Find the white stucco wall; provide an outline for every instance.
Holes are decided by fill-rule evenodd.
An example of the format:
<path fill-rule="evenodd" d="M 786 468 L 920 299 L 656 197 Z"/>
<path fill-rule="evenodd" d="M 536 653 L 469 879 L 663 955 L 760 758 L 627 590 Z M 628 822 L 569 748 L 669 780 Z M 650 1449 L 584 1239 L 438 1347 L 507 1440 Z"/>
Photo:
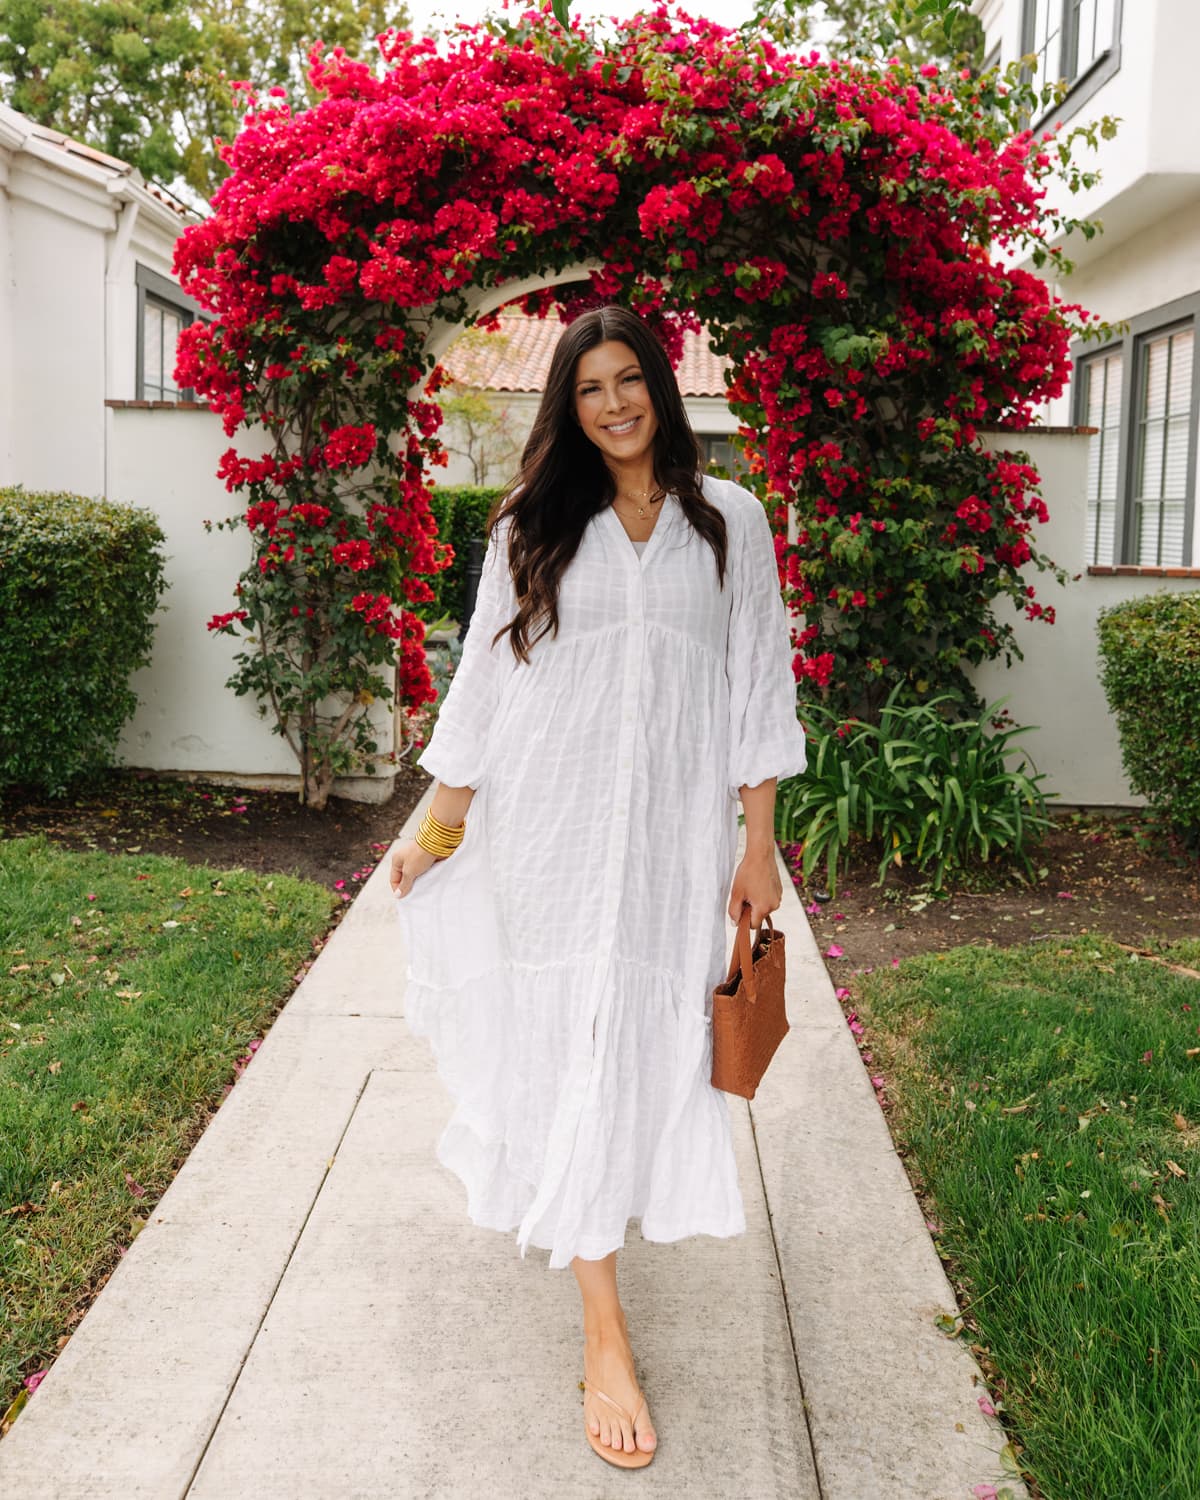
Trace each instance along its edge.
<path fill-rule="evenodd" d="M 1200 590 L 1200 579 L 1087 575 L 1084 558 L 1087 436 L 1082 434 L 1028 432 L 1023 434 L 985 433 L 984 437 L 994 451 L 1026 451 L 1042 478 L 1042 493 L 1050 513 L 1049 522 L 1035 528 L 1035 546 L 1071 574 L 1071 581 L 1061 588 L 1049 573 L 1026 570 L 1041 603 L 1055 607 L 1056 623 L 1031 622 L 1004 601 L 998 608 L 999 618 L 1012 620 L 1025 658 L 1006 671 L 1002 662 L 988 664 L 972 674 L 977 690 L 989 703 L 1009 694 L 1008 708 L 1018 723 L 1035 726 L 1037 731 L 1021 738 L 1037 768 L 1049 775 L 1045 786 L 1068 804 L 1087 806 L 1137 805 L 1122 768 L 1117 732 L 1100 684 L 1096 623 L 1100 609 L 1124 600 L 1162 591 Z"/>
<path fill-rule="evenodd" d="M 123 732 L 117 752 L 124 764 L 139 768 L 210 775 L 247 787 L 298 787 L 298 762 L 287 744 L 257 712 L 257 702 L 226 687 L 241 640 L 206 630 L 208 619 L 237 607 L 233 588 L 251 553 L 246 529 L 205 531 L 204 519 L 216 522 L 239 510 L 239 503 L 215 477 L 221 454 L 231 445 L 218 418 L 205 410 L 108 408 L 109 441 L 108 499 L 154 510 L 166 537 L 168 587 L 158 616 L 151 663 L 131 679 L 140 705 Z M 336 779 L 334 794 L 366 801 L 387 800 L 394 783 L 394 769 L 384 766 L 378 775 Z M 390 709 L 378 704 L 371 711 L 381 756 L 393 748 L 393 717 Z M 246 455 L 257 451 L 245 433 L 236 445 Z"/>

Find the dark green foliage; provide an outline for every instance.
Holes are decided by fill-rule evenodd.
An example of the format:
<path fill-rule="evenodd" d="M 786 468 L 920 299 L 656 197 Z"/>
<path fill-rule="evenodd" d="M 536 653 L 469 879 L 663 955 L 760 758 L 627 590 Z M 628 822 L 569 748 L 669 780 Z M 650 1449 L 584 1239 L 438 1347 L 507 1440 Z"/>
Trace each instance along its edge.
<path fill-rule="evenodd" d="M 1159 593 L 1103 609 L 1098 620 L 1103 685 L 1111 709 L 1116 716 L 1123 762 L 1132 789 L 1165 814 L 1191 850 L 1200 854 L 1200 593 Z"/>
<path fill-rule="evenodd" d="M 439 540 L 451 543 L 455 549 L 455 558 L 451 567 L 435 577 L 425 578 L 437 596 L 431 603 L 410 606 L 415 614 L 430 622 L 446 615 L 461 621 L 470 541 L 473 537 L 486 538 L 486 518 L 494 502 L 503 492 L 502 488 L 467 486 L 454 487 L 438 486 L 432 492 L 430 507 L 437 521 Z"/>
<path fill-rule="evenodd" d="M 138 699 L 128 683 L 134 670 L 149 663 L 155 610 L 165 586 L 160 548 L 165 539 L 152 512 L 68 494 L 28 493 L 19 488 L 0 491 L 0 630 L 4 644 L 0 659 L 0 784 L 28 784 L 60 797 L 72 781 L 111 763 L 120 730 L 136 709 Z"/>
<path fill-rule="evenodd" d="M 784 782 L 779 791 L 780 837 L 803 844 L 802 868 L 806 882 L 824 859 L 829 889 L 835 892 L 839 869 L 847 865 L 852 841 L 864 840 L 879 857 L 879 884 L 883 883 L 890 867 L 907 864 L 932 875 L 933 890 L 941 890 L 947 874 L 986 862 L 995 854 L 1014 858 L 1030 869 L 1028 848 L 1049 825 L 1042 775 L 1033 773 L 1024 760 L 1010 767 L 1013 740 L 1027 728 L 993 728 L 999 702 L 969 720 L 945 717 L 953 700 L 943 696 L 919 705 L 901 706 L 895 689 L 883 708 L 879 724 L 848 720 L 817 705 L 806 705 L 803 712 L 810 738 L 809 766 L 801 776 Z"/>

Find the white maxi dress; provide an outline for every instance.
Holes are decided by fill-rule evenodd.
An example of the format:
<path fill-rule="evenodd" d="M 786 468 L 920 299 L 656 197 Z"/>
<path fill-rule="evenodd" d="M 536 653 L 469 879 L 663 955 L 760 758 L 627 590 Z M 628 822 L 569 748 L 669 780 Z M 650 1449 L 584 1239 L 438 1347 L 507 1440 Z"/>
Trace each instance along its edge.
<path fill-rule="evenodd" d="M 630 1218 L 651 1241 L 744 1233 L 745 1220 L 733 1149 L 729 1098 L 711 1086 L 711 991 L 726 973 L 734 930 L 726 912 L 737 855 L 738 788 L 803 770 L 806 741 L 796 714 L 792 651 L 771 530 L 761 501 L 737 484 L 704 476 L 703 492 L 725 515 L 728 532 L 727 584 L 720 590 L 713 550 L 691 527 L 676 496 L 666 496 L 649 540 L 639 552 L 610 506 L 593 516 L 559 584 L 560 629 L 533 642 L 529 663 L 517 663 L 506 635 L 491 649 L 491 638 L 516 612 L 503 523 L 489 543 L 461 659 L 419 763 L 444 784 L 475 788 L 459 849 L 421 875 L 396 906 L 407 948 L 406 1016 L 412 1033 L 426 1037 L 455 1108 L 436 1145 L 438 1160 L 462 1179 L 471 1221 L 550 1251 L 550 1269 L 621 1248 Z"/>

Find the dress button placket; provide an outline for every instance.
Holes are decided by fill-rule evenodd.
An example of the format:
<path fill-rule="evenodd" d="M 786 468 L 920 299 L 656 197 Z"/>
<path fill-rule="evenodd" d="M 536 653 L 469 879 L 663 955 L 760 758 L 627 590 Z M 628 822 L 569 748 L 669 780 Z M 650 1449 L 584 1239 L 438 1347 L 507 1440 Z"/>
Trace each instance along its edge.
<path fill-rule="evenodd" d="M 608 1031 L 608 1015 L 601 1015 L 603 997 L 611 994 L 610 977 L 614 959 L 632 793 L 634 740 L 645 653 L 643 574 L 639 565 L 627 573 L 628 585 L 624 665 L 613 814 L 597 930 L 603 936 L 604 948 L 598 948 L 587 1008 L 580 1020 L 581 1049 L 574 1052 L 571 1070 L 552 1127 L 542 1182 L 518 1229 L 518 1245 L 523 1258 L 532 1231 L 558 1190 L 572 1153 L 583 1106 L 598 1065 L 602 1065 Z"/>

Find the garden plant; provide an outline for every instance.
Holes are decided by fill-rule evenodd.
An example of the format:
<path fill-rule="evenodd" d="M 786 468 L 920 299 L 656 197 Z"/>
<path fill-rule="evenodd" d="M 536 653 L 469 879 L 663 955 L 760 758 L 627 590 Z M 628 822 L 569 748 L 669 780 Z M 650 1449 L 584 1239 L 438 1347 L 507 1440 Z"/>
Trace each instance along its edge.
<path fill-rule="evenodd" d="M 950 690 L 972 699 L 964 668 L 1019 649 L 996 600 L 1015 601 L 1030 619 L 1053 620 L 1027 573 L 1052 567 L 1034 537 L 1047 512 L 1025 455 L 989 455 L 980 434 L 989 424 L 1025 428 L 1038 404 L 1065 387 L 1070 338 L 1105 328 L 1034 273 L 1006 263 L 1023 250 L 1062 274 L 1071 263 L 1045 241 L 1078 223 L 1043 202 L 1052 181 L 1069 191 L 1096 178 L 1073 163 L 1073 146 L 1109 131 L 1111 122 L 1072 127 L 1047 144 L 1020 126 L 1035 97 L 1017 66 L 986 73 L 897 60 L 837 62 L 783 52 L 754 25 L 737 32 L 658 7 L 602 31 L 576 19 L 564 30 L 542 10 L 457 29 L 437 43 L 397 31 L 381 37 L 382 70 L 332 50 L 312 57 L 317 104 L 295 112 L 279 88 L 249 105 L 210 218 L 180 238 L 176 270 L 210 315 L 183 333 L 178 378 L 210 401 L 233 439 L 219 472 L 245 508 L 221 524 L 248 526 L 253 552 L 233 604 L 209 625 L 241 641 L 232 687 L 259 697 L 299 759 L 303 800 L 322 806 L 338 773 L 376 769 L 372 704 L 389 696 L 397 651 L 399 694 L 413 708 L 433 696 L 416 613 L 452 550 L 437 539 L 429 505 L 431 474 L 442 455 L 433 339 L 449 327 L 487 321 L 506 300 L 540 312 L 557 302 L 567 318 L 597 299 L 625 301 L 654 321 L 677 356 L 683 328 L 704 325 L 731 363 L 728 394 L 776 533 L 781 585 L 797 619 L 795 673 L 804 693 L 872 720 L 897 682 L 924 699 Z"/>
<path fill-rule="evenodd" d="M 1104 688 L 1117 722 L 1124 766 L 1133 790 L 1144 797 L 1166 818 L 1193 857 L 1200 857 L 1200 593 L 1161 593 L 1117 604 L 1100 613 L 1098 626 Z"/>
<path fill-rule="evenodd" d="M 782 838 L 803 843 L 801 874 L 807 883 L 824 861 L 827 889 L 836 894 L 839 872 L 848 865 L 856 841 L 882 852 L 877 876 L 882 885 L 890 869 L 908 866 L 931 875 L 931 891 L 940 893 L 948 877 L 987 862 L 996 855 L 1015 860 L 1031 873 L 1030 848 L 1051 825 L 1042 780 L 1013 742 L 1030 728 L 1003 724 L 1003 701 L 985 707 L 977 717 L 963 716 L 961 703 L 947 696 L 905 706 L 894 689 L 876 723 L 845 719 L 815 704 L 805 706 L 811 748 L 809 765 L 801 776 L 788 779 L 780 788 L 776 815 Z"/>

